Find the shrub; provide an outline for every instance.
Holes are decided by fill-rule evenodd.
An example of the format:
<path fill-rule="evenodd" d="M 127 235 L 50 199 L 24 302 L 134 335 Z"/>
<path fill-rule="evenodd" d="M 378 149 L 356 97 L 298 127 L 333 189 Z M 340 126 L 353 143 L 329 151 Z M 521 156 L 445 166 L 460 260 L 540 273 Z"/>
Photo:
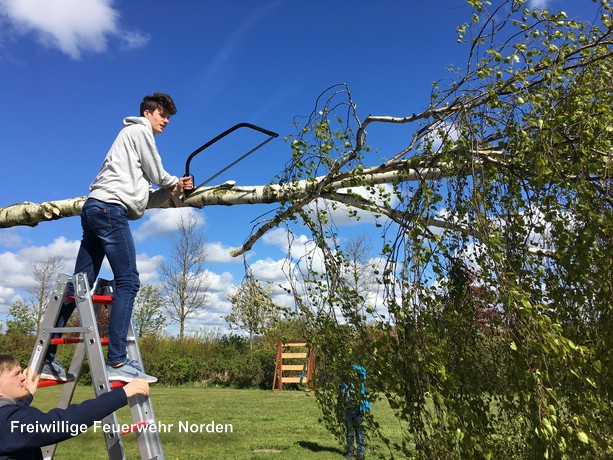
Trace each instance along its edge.
<path fill-rule="evenodd" d="M 193 382 L 209 383 L 243 388 L 248 387 L 270 388 L 273 380 L 276 348 L 269 341 L 259 340 L 250 351 L 248 338 L 237 335 L 198 334 L 181 339 L 162 335 L 148 335 L 141 338 L 139 344 L 146 372 L 157 377 L 162 384 L 177 385 Z M 0 335 L 0 352 L 11 352 L 24 366 L 29 362 L 36 337 L 32 335 L 15 333 Z M 65 345 L 58 348 L 57 358 L 68 370 L 74 351 L 75 345 Z M 87 358 L 83 364 L 79 383 L 91 385 L 91 378 Z"/>

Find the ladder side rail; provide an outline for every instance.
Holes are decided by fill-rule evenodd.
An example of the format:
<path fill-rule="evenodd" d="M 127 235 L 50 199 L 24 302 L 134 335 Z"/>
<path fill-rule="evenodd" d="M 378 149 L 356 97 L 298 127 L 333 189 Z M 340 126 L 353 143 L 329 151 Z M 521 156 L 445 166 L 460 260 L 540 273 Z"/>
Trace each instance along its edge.
<path fill-rule="evenodd" d="M 55 288 L 51 294 L 47 310 L 41 324 L 41 329 L 29 364 L 39 373 L 44 361 L 44 355 L 51 342 L 53 332 L 80 332 L 80 340 L 75 349 L 69 371 L 76 378 L 65 384 L 57 407 L 66 409 L 71 403 L 84 360 L 87 355 L 94 391 L 96 396 L 112 390 L 106 370 L 106 365 L 97 321 L 100 305 L 95 304 L 85 274 L 81 273 L 73 276 L 59 275 Z M 157 426 L 151 428 L 156 422 L 150 398 L 138 394 L 128 400 L 142 459 L 151 459 L 165 460 Z M 112 413 L 102 420 L 103 425 L 109 425 L 113 428 L 104 433 L 108 454 L 110 460 L 125 460 L 125 454 L 116 414 Z M 67 297 L 67 292 L 71 282 L 74 287 L 74 301 L 82 327 L 72 328 L 55 328 L 62 305 Z M 128 344 L 128 357 L 143 366 L 142 357 L 132 325 L 130 322 Z M 58 444 L 43 447 L 42 451 L 44 460 L 53 459 Z"/>
<path fill-rule="evenodd" d="M 86 354 L 86 350 L 85 339 L 82 333 L 80 335 L 80 341 L 76 345 L 68 372 L 70 374 L 74 376 L 74 379 L 65 383 L 57 407 L 65 409 L 69 406 L 72 400 L 77 383 L 82 373 L 82 367 Z M 100 310 L 100 305 L 94 305 L 94 317 L 97 318 Z"/>
<path fill-rule="evenodd" d="M 135 433 L 141 455 L 141 459 L 146 460 L 156 459 L 160 460 L 164 460 L 163 450 L 150 397 L 142 395 L 136 395 L 128 400 L 129 404 Z M 142 356 L 132 321 L 131 320 L 128 329 L 127 350 L 128 358 L 137 362 L 140 367 L 144 370 Z M 107 285 L 103 294 L 111 294 Z M 106 307 L 112 309 L 112 303 Z M 156 425 L 152 430 L 151 425 Z"/>
<path fill-rule="evenodd" d="M 74 380 L 65 383 L 57 407 L 63 409 L 67 408 L 71 403 L 87 349 L 85 343 L 86 339 L 84 335 L 86 331 L 94 331 L 97 335 L 97 328 L 90 326 L 95 324 L 96 315 L 91 305 L 85 305 L 91 309 L 89 314 L 81 315 L 83 308 L 82 302 L 75 303 L 82 324 L 90 324 L 87 328 L 55 328 L 57 320 L 71 282 L 76 286 L 76 278 L 68 275 L 60 274 L 51 295 L 41 326 L 41 330 L 37 339 L 34 352 L 29 364 L 39 373 L 48 347 L 51 343 L 53 332 L 64 332 L 63 329 L 73 329 L 81 333 L 82 342 L 77 345 L 71 364 L 69 372 L 75 376 Z M 123 446 L 112 439 L 111 446 L 107 440 L 107 447 L 114 456 L 109 458 L 125 459 L 123 452 Z M 45 460 L 53 459 L 57 448 L 57 444 L 43 446 L 41 450 Z M 112 414 L 102 421 L 117 426 L 116 416 Z M 103 350 L 98 346 L 101 356 Z M 85 278 L 85 288 L 87 288 L 87 282 Z"/>
<path fill-rule="evenodd" d="M 315 387 L 314 381 L 315 361 L 315 354 L 314 350 L 310 347 L 309 352 L 307 368 L 307 377 L 308 387 L 312 388 L 313 390 Z"/>
<path fill-rule="evenodd" d="M 44 315 L 40 325 L 40 329 L 35 344 L 34 351 L 32 355 L 28 366 L 40 374 L 48 347 L 51 343 L 53 333 L 50 329 L 54 329 L 67 293 L 72 277 L 65 274 L 59 274 L 49 297 Z M 57 444 L 52 445 L 44 446 L 41 449 L 44 459 L 53 459 Z M 74 384 L 73 382 L 67 382 Z"/>
<path fill-rule="evenodd" d="M 101 345 L 101 341 L 96 322 L 93 304 L 88 282 L 84 273 L 75 274 L 74 282 L 75 292 L 75 301 L 81 324 L 87 329 L 82 333 L 84 346 L 87 356 L 95 395 L 98 396 L 111 390 L 106 369 L 106 363 Z M 102 420 L 103 425 L 109 425 L 113 428 L 104 434 L 109 460 L 121 460 L 126 459 L 120 433 L 117 432 L 119 426 L 116 414 L 112 413 Z"/>
<path fill-rule="evenodd" d="M 156 423 L 150 398 L 143 395 L 136 395 L 129 399 L 129 403 L 132 416 L 135 425 L 139 426 L 135 432 L 141 455 L 141 459 L 146 460 L 155 459 L 164 460 L 164 456 L 160 438 Z"/>
<path fill-rule="evenodd" d="M 77 384 L 78 381 L 82 373 L 82 366 L 86 355 L 86 351 L 83 334 L 81 334 L 80 341 L 76 345 L 68 372 L 70 374 L 74 376 L 74 379 L 67 382 L 63 385 L 62 391 L 57 406 L 58 408 L 65 409 L 69 406 L 72 401 Z M 52 459 L 58 444 L 46 446 L 43 449 L 43 457 L 46 459 Z M 100 305 L 94 305 L 94 314 L 97 319 L 100 308 Z"/>
<path fill-rule="evenodd" d="M 129 403 L 132 417 L 134 423 L 143 427 L 135 432 L 141 455 L 141 459 L 146 460 L 155 459 L 164 460 L 163 450 L 159 433 L 156 426 L 152 428 L 156 421 L 151 401 L 149 396 L 140 395 L 136 395 L 129 399 Z M 144 369 L 142 357 L 132 322 L 130 321 L 128 333 L 128 341 L 127 348 L 128 358 L 135 361 Z"/>
<path fill-rule="evenodd" d="M 74 379 L 63 384 L 62 391 L 57 406 L 58 408 L 65 409 L 69 406 L 72 401 L 76 387 L 78 381 L 81 373 L 81 367 L 83 363 L 85 355 L 85 347 L 84 343 L 78 343 L 75 349 L 68 373 L 74 375 Z M 53 459 L 57 447 L 57 443 L 52 445 L 44 446 L 42 449 L 44 459 Z"/>
<path fill-rule="evenodd" d="M 280 338 L 277 344 L 277 348 L 275 368 L 272 390 L 274 391 L 276 387 L 278 381 L 278 390 L 282 390 L 282 376 L 281 378 L 282 370 L 282 342 Z"/>
<path fill-rule="evenodd" d="M 57 279 L 55 285 L 50 294 L 46 309 L 41 322 L 39 333 L 37 337 L 33 353 L 30 359 L 28 367 L 34 369 L 36 373 L 40 373 L 43 365 L 46 351 L 51 343 L 52 335 L 51 329 L 55 328 L 65 296 L 72 278 L 70 275 L 60 274 Z"/>

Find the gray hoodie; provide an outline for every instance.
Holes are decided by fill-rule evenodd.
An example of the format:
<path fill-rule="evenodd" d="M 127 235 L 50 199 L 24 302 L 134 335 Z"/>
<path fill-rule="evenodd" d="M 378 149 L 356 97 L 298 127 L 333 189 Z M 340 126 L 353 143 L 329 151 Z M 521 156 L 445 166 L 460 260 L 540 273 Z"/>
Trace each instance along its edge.
<path fill-rule="evenodd" d="M 179 179 L 165 171 L 159 154 L 157 150 L 151 125 L 146 117 L 129 117 L 124 119 L 124 126 L 107 154 L 97 175 L 91 184 L 89 197 L 108 203 L 119 204 L 126 208 L 128 218 L 132 220 L 142 217 L 150 199 L 158 204 L 171 198 L 170 189 L 177 183 Z M 162 189 L 156 191 L 150 190 L 151 183 Z"/>

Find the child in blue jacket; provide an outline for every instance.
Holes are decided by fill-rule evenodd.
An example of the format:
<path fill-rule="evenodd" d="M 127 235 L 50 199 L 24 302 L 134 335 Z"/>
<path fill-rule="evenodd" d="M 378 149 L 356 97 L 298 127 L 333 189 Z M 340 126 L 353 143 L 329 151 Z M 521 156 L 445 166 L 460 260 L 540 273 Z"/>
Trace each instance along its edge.
<path fill-rule="evenodd" d="M 341 395 L 345 411 L 346 433 L 346 439 L 347 447 L 346 458 L 354 458 L 354 442 L 357 442 L 357 458 L 363 459 L 365 454 L 364 444 L 363 421 L 363 416 L 370 408 L 370 404 L 367 398 L 365 385 L 366 371 L 363 367 L 356 365 L 352 366 L 354 373 L 350 382 L 341 384 Z M 358 391 L 356 385 L 360 387 Z"/>

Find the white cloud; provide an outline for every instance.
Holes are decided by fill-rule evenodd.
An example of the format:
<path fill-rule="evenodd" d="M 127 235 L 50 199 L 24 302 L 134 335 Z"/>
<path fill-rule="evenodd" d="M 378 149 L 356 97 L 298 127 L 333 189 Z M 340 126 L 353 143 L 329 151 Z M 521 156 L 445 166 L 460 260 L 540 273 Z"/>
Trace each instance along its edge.
<path fill-rule="evenodd" d="M 6 252 L 0 253 L 0 312 L 7 312 L 10 306 L 18 296 L 20 292 L 36 286 L 36 282 L 33 275 L 33 265 L 42 262 L 48 258 L 56 256 L 62 258 L 63 272 L 72 272 L 79 245 L 79 241 L 70 241 L 61 236 L 47 246 L 35 246 L 24 248 L 16 252 Z"/>
<path fill-rule="evenodd" d="M 37 285 L 33 275 L 33 265 L 53 256 L 61 257 L 63 265 L 62 272 L 68 274 L 72 274 L 80 244 L 80 242 L 67 240 L 63 237 L 59 237 L 47 246 L 35 246 L 24 248 L 16 252 L 8 252 L 0 253 L 0 312 L 6 312 L 17 294 Z M 158 278 L 157 268 L 162 257 L 161 255 L 150 256 L 146 253 L 138 253 L 137 258 L 137 264 L 142 285 L 156 282 Z M 106 279 L 112 279 L 113 275 L 108 262 L 105 257 L 100 273 L 100 277 Z"/>
<path fill-rule="evenodd" d="M 191 218 L 195 219 L 198 225 L 204 225 L 204 220 L 203 215 L 193 208 L 177 208 L 173 209 L 155 209 L 149 210 L 141 220 L 141 224 L 133 231 L 133 236 L 136 241 L 142 241 L 151 236 L 163 235 L 168 236 L 173 236 L 177 233 L 180 219 L 184 218 L 188 219 Z"/>
<path fill-rule="evenodd" d="M 316 209 L 325 209 L 329 214 L 331 219 L 335 225 L 350 225 L 362 223 L 376 223 L 377 217 L 373 212 L 365 211 L 361 209 L 348 206 L 342 203 L 334 202 L 324 199 L 318 199 L 305 207 L 312 215 Z M 383 208 L 394 208 L 399 200 L 393 192 L 393 186 L 390 184 L 379 184 L 369 189 L 363 186 L 338 189 L 338 193 L 343 194 L 352 194 L 370 201 Z M 380 196 L 390 196 L 390 203 L 383 203 Z"/>
<path fill-rule="evenodd" d="M 303 248 L 297 250 L 300 252 L 307 252 L 303 249 L 310 244 L 309 238 L 303 234 L 296 236 L 293 232 L 289 232 L 286 227 L 278 227 L 269 231 L 262 237 L 262 241 L 268 244 L 276 247 L 283 253 L 288 253 L 291 249 L 295 250 L 298 248 Z"/>
<path fill-rule="evenodd" d="M 287 260 L 283 259 L 279 260 L 274 260 L 271 258 L 259 259 L 250 266 L 251 271 L 255 279 L 259 280 L 263 283 L 279 283 L 283 284 L 288 280 L 284 272 L 287 265 Z"/>
<path fill-rule="evenodd" d="M 540 9 L 544 9 L 548 7 L 551 3 L 551 0 L 531 0 L 530 2 L 530 6 L 534 8 Z"/>
<path fill-rule="evenodd" d="M 74 59 L 79 59 L 83 52 L 106 52 L 109 37 L 118 38 L 127 48 L 142 46 L 148 41 L 148 37 L 140 32 L 123 30 L 119 25 L 120 13 L 112 7 L 112 0 L 0 0 L 0 14 L 6 22 L 13 26 L 13 31 L 19 35 L 34 34 L 42 45 L 51 48 L 56 48 Z"/>
<path fill-rule="evenodd" d="M 211 243 L 207 242 L 206 245 L 207 262 L 214 263 L 242 263 L 243 259 L 240 257 L 231 257 L 230 252 L 236 248 L 223 245 L 223 243 L 219 242 L 213 242 Z M 249 258 L 250 254 L 247 255 Z"/>
<path fill-rule="evenodd" d="M 442 146 L 443 138 L 456 142 L 460 138 L 460 133 L 454 125 L 446 122 L 440 122 L 433 126 L 432 132 L 427 136 L 426 141 L 431 141 L 432 143 L 431 147 L 433 151 L 438 151 Z"/>
<path fill-rule="evenodd" d="M 232 273 L 226 272 L 221 273 L 223 274 L 219 274 L 206 270 L 207 281 L 209 282 L 209 286 L 210 292 L 219 292 L 224 293 L 227 291 L 228 287 L 232 285 L 234 281 Z"/>
<path fill-rule="evenodd" d="M 23 238 L 16 233 L 8 231 L 2 231 L 0 234 L 0 245 L 7 248 L 14 247 L 20 247 L 23 243 Z"/>
<path fill-rule="evenodd" d="M 137 31 L 124 31 L 122 34 L 121 39 L 123 43 L 123 47 L 128 50 L 140 48 L 146 45 L 150 39 L 150 36 Z"/>
<path fill-rule="evenodd" d="M 163 256 L 160 255 L 150 256 L 146 253 L 142 253 L 137 255 L 137 266 L 140 280 L 142 285 L 155 283 L 158 279 L 157 269 L 160 263 L 163 259 Z"/>
<path fill-rule="evenodd" d="M 74 263 L 79 248 L 80 242 L 75 240 L 68 240 L 63 236 L 55 239 L 52 243 L 45 247 L 38 247 L 36 246 L 25 248 L 19 251 L 20 258 L 24 258 L 29 261 L 34 262 L 39 262 L 45 260 L 49 257 L 60 257 L 64 262 L 64 268 L 73 268 L 68 266 Z"/>
<path fill-rule="evenodd" d="M 287 252 L 290 244 L 289 235 L 287 229 L 282 227 L 278 227 L 269 231 L 263 235 L 262 240 L 265 243 L 279 248 L 282 252 Z"/>
<path fill-rule="evenodd" d="M 18 289 L 26 289 L 36 285 L 32 272 L 33 265 L 43 261 L 50 257 L 56 256 L 61 258 L 63 262 L 63 268 L 66 270 L 72 270 L 80 242 L 74 241 L 68 241 L 63 236 L 55 240 L 49 245 L 45 247 L 35 246 L 22 249 L 16 253 L 8 252 L 0 253 L 0 288 L 9 286 Z"/>
<path fill-rule="evenodd" d="M 231 312 L 232 306 L 226 295 L 235 288 L 234 278 L 232 274 L 228 272 L 224 272 L 220 274 L 207 271 L 207 279 L 210 284 L 209 291 L 209 302 L 206 308 L 187 319 L 186 324 L 186 332 L 190 333 L 205 332 L 213 330 L 219 330 L 224 333 L 229 329 L 228 325 L 224 318 Z"/>
<path fill-rule="evenodd" d="M 13 288 L 2 286 L 0 286 L 0 313 L 7 313 L 10 307 L 14 302 L 18 296 Z"/>

